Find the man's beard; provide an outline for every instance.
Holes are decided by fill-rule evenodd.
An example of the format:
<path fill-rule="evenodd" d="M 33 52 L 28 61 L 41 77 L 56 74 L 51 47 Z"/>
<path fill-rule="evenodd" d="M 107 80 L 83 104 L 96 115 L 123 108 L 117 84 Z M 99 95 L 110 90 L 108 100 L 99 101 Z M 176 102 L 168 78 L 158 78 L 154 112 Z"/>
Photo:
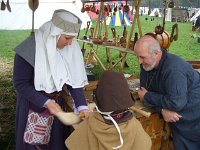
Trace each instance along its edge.
<path fill-rule="evenodd" d="M 155 58 L 152 58 L 153 63 L 152 64 L 151 66 L 145 67 L 143 64 L 143 69 L 146 71 L 152 71 L 150 70 L 154 69 L 155 65 L 156 65 L 156 61 Z"/>

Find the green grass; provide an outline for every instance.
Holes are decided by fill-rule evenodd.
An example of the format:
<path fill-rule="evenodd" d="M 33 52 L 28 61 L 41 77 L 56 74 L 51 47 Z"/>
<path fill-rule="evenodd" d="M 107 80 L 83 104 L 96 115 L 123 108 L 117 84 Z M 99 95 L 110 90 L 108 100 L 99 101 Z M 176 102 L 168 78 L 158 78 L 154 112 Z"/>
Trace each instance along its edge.
<path fill-rule="evenodd" d="M 191 22 L 183 23 L 179 23 L 178 21 L 178 25 L 179 31 L 178 40 L 172 42 L 169 48 L 169 52 L 175 54 L 179 56 L 185 60 L 200 60 L 200 43 L 197 42 L 197 38 L 191 38 L 192 35 L 195 34 L 200 37 L 200 32 L 193 32 L 192 29 L 192 24 Z M 149 16 L 147 21 L 145 16 L 140 17 L 142 32 L 143 35 L 149 32 L 154 32 L 155 27 L 159 25 L 162 25 L 162 18 L 154 18 L 154 20 L 153 22 Z M 131 54 L 127 54 L 127 61 L 130 67 L 128 68 L 124 68 L 124 73 L 135 74 L 137 77 L 139 74 L 139 66 L 137 62 L 137 60 L 135 56 Z M 98 50 L 98 53 L 101 59 L 105 65 L 109 63 L 106 63 L 106 57 L 105 48 L 101 46 Z M 175 23 L 176 22 L 166 22 L 165 27 L 165 31 L 167 31 L 171 35 L 172 27 Z M 102 69 L 98 64 L 93 70 L 93 71 L 97 77 L 97 79 L 100 73 L 101 75 Z M 124 27 L 115 27 L 117 34 L 117 35 L 122 36 L 123 28 Z M 118 52 L 112 50 L 113 54 L 113 59 L 116 59 L 118 56 Z M 108 26 L 109 35 L 109 39 L 112 40 L 112 34 L 110 28 L 112 27 Z M 138 27 L 136 24 L 134 31 L 133 36 L 135 32 L 138 32 Z M 130 32 L 131 27 L 129 25 L 126 29 Z M 91 47 L 87 47 L 88 51 Z M 102 36 L 104 32 L 105 31 L 102 31 Z M 94 20 L 92 24 L 95 24 Z M 119 68 L 115 68 L 116 71 Z M 84 32 L 83 30 L 81 36 Z M 134 38 L 134 36 L 133 38 L 132 36 L 132 41 Z"/>
<path fill-rule="evenodd" d="M 192 34 L 200 35 L 200 32 L 193 32 L 192 29 L 192 25 L 191 21 L 186 23 L 178 23 L 179 31 L 179 36 L 177 41 L 172 42 L 170 47 L 169 50 L 170 53 L 173 53 L 179 56 L 185 60 L 196 60 L 200 59 L 200 43 L 197 42 L 197 38 L 191 38 Z M 13 49 L 13 48 L 17 46 L 23 40 L 30 35 L 31 30 L 19 30 L 15 31 L 4 30 L 0 30 L 0 59 L 7 59 L 12 62 L 14 54 Z M 160 24 L 161 26 L 162 24 L 162 18 L 154 18 L 154 21 L 151 21 L 150 17 L 142 16 L 141 18 L 140 16 L 141 25 L 143 34 L 150 32 L 153 32 L 155 27 Z M 139 67 L 136 58 L 132 54 L 128 54 L 127 57 L 127 61 L 130 67 L 129 68 L 125 68 L 124 71 L 126 73 L 139 75 Z M 108 66 L 105 49 L 105 47 L 100 46 L 98 49 L 98 54 L 105 66 Z M 98 78 L 101 73 L 103 70 L 100 65 L 96 65 L 93 71 L 97 78 Z M 174 23 L 172 22 L 166 22 L 165 27 L 165 31 L 166 31 L 170 34 L 172 29 L 171 29 Z M 115 27 L 117 34 L 117 35 L 122 36 L 123 28 L 124 27 Z M 113 60 L 114 60 L 118 58 L 118 51 L 112 50 L 111 49 Z M 109 35 L 109 39 L 112 40 L 112 35 L 111 30 L 109 25 L 108 27 Z M 86 45 L 87 52 L 86 53 L 85 57 L 87 57 L 87 53 L 88 53 L 90 49 L 90 45 Z M 86 30 L 81 30 L 80 34 L 80 38 L 84 35 L 85 31 Z M 133 35 L 134 36 L 134 32 L 138 32 L 138 27 L 136 24 Z M 93 27 L 95 27 L 96 20 L 93 20 Z M 131 27 L 131 26 L 127 27 L 128 32 L 129 34 Z M 120 65 L 116 66 L 115 70 L 118 70 L 119 66 Z M 102 36 L 104 32 L 104 28 L 102 31 Z M 88 35 L 90 35 L 90 31 L 88 31 Z M 82 43 L 80 43 L 81 48 L 82 47 Z M 132 37 L 132 41 L 133 39 L 134 37 Z M 148 20 L 145 19 L 148 18 Z"/>

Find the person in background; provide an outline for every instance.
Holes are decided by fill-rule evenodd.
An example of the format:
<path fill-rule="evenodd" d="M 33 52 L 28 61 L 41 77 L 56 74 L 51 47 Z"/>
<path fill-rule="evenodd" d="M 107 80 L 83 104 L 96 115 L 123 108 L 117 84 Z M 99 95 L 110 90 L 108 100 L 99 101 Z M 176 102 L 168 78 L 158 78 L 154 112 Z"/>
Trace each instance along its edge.
<path fill-rule="evenodd" d="M 151 140 L 148 134 L 144 130 L 140 122 L 136 119 L 134 114 L 130 108 L 134 103 L 129 90 L 128 84 L 123 74 L 118 72 L 108 70 L 103 72 L 101 76 L 97 86 L 95 99 L 96 109 L 82 122 L 74 127 L 75 129 L 69 137 L 65 141 L 67 147 L 71 150 L 110 150 L 114 149 L 127 150 L 151 150 Z"/>
<path fill-rule="evenodd" d="M 139 99 L 143 102 L 145 106 L 153 108 L 157 113 L 161 114 L 165 121 L 170 123 L 172 126 L 172 131 L 174 150 L 200 150 L 200 75 L 197 71 L 193 69 L 191 65 L 183 60 L 177 56 L 169 53 L 165 50 L 161 48 L 158 41 L 154 37 L 149 35 L 145 35 L 138 40 L 135 45 L 134 52 L 138 59 L 138 61 L 141 67 L 140 78 L 141 89 L 138 91 Z"/>
<path fill-rule="evenodd" d="M 82 113 L 86 116 L 88 116 L 89 112 L 83 91 L 83 87 L 88 83 L 81 51 L 75 37 L 78 33 L 81 26 L 81 21 L 77 16 L 66 10 L 56 10 L 53 15 L 51 20 L 45 23 L 34 33 L 14 49 L 16 53 L 14 60 L 14 65 L 13 82 L 17 93 L 16 112 L 16 150 L 32 150 L 36 149 L 49 150 L 67 150 L 64 141 L 70 133 L 70 127 L 62 124 L 55 116 L 60 111 L 64 105 L 64 101 L 60 94 L 64 85 L 66 85 L 70 95 L 72 96 L 74 103 L 74 109 L 76 113 Z M 41 124 L 38 123 L 38 115 L 42 114 L 44 115 L 40 119 L 45 122 L 42 118 L 48 119 L 47 125 Z M 30 115 L 30 110 L 33 114 L 37 114 L 36 117 L 34 115 Z M 44 137 L 43 141 L 40 140 Z"/>

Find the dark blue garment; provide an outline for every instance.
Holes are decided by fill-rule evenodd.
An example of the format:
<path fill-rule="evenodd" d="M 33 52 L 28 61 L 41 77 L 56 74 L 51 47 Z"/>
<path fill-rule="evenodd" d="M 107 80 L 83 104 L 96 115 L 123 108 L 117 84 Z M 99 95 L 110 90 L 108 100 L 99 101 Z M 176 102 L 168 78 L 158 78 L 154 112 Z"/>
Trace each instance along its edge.
<path fill-rule="evenodd" d="M 200 142 L 196 141 L 193 141 L 183 137 L 181 134 L 175 132 L 177 132 L 175 129 L 173 132 L 173 143 L 175 143 L 174 146 L 174 150 L 200 150 Z"/>
<path fill-rule="evenodd" d="M 43 106 L 44 104 L 49 98 L 41 93 L 41 92 L 36 91 L 34 87 L 34 68 L 24 59 L 18 55 L 16 54 L 14 62 L 14 72 L 13 76 L 14 84 L 17 93 L 16 112 L 16 150 L 35 150 L 37 146 L 32 146 L 24 143 L 23 141 L 23 137 L 28 115 L 29 108 L 32 109 L 37 112 L 40 112 L 44 110 Z M 49 150 L 66 150 L 66 147 L 64 143 L 65 139 L 69 136 L 70 132 L 70 128 L 71 127 L 63 125 L 55 116 L 53 124 L 51 135 L 50 142 L 48 146 L 44 146 L 43 145 L 42 150 L 48 149 Z M 77 89 L 73 89 L 69 86 L 68 86 L 72 96 L 75 102 L 76 106 L 77 107 L 84 104 L 83 102 L 80 102 L 85 99 L 82 88 Z M 58 99 L 58 103 L 62 106 L 63 105 L 63 101 L 61 97 Z"/>
<path fill-rule="evenodd" d="M 141 86 L 145 87 L 149 91 L 145 94 L 144 101 L 145 106 L 154 108 L 159 114 L 162 108 L 171 110 L 176 112 L 183 117 L 177 122 L 172 124 L 172 129 L 177 131 L 176 134 L 181 134 L 184 138 L 188 138 L 189 140 L 196 141 L 198 144 L 200 141 L 200 74 L 192 68 L 192 66 L 178 57 L 165 51 L 163 51 L 162 59 L 161 60 L 159 66 L 151 71 L 147 72 L 141 66 L 141 71 L 140 78 Z"/>

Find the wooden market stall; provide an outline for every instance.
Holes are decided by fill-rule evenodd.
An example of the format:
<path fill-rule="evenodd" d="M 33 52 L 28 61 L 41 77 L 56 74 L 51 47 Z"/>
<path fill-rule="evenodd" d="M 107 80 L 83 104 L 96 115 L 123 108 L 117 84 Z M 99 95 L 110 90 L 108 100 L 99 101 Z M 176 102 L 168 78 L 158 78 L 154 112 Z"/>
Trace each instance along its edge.
<path fill-rule="evenodd" d="M 107 10 L 104 3 L 113 0 L 103 0 L 97 1 L 84 1 L 82 12 L 86 8 L 88 11 L 87 3 L 91 3 L 100 2 L 100 10 L 98 11 L 99 17 L 98 15 L 97 22 L 95 28 L 91 28 L 92 30 L 91 35 L 89 39 L 85 38 L 86 39 L 78 39 L 79 42 L 83 42 L 83 46 L 86 43 L 90 45 L 93 56 L 94 56 L 103 69 L 103 70 L 112 69 L 117 65 L 120 64 L 120 70 L 118 71 L 123 71 L 126 60 L 127 54 L 134 55 L 133 49 L 135 44 L 136 40 L 132 40 L 133 35 L 136 25 L 138 28 L 139 33 L 137 38 L 143 36 L 140 20 L 139 13 L 139 9 L 141 0 L 134 0 L 134 5 L 135 13 L 133 16 L 133 20 L 129 34 L 124 26 L 123 34 L 121 38 L 117 37 L 115 28 L 111 28 L 112 34 L 112 40 L 108 39 L 108 29 L 105 23 L 105 14 Z M 135 98 L 136 99 L 135 104 L 132 108 L 136 113 L 136 117 L 141 123 L 145 131 L 148 133 L 152 140 L 152 146 L 151 150 L 173 150 L 172 142 L 170 136 L 171 138 L 171 133 L 170 129 L 169 124 L 164 121 L 161 116 L 155 112 L 151 109 L 144 107 L 142 103 L 137 99 L 137 92 L 130 88 L 130 91 Z M 173 40 L 177 40 L 178 36 L 178 25 L 173 26 L 171 35 L 164 31 L 165 21 L 165 17 L 164 17 L 162 26 L 158 26 L 155 28 L 155 32 L 150 33 L 157 38 L 160 43 L 161 47 L 168 48 Z M 94 105 L 93 100 L 92 102 L 93 97 L 93 93 L 96 88 L 98 81 L 91 81 L 90 84 L 85 87 L 85 91 L 86 97 L 90 106 L 90 104 Z M 110 63 L 108 68 L 103 63 L 101 59 L 98 55 L 98 50 L 100 46 L 104 48 L 106 52 Z M 120 57 L 112 64 L 112 59 L 111 52 L 113 51 L 117 51 L 120 53 Z M 127 80 L 129 84 L 135 84 L 138 79 L 132 78 L 128 78 Z M 101 30 L 104 29 L 105 33 L 102 35 Z M 94 4 L 91 9 L 95 12 Z M 174 36 L 175 31 L 176 35 Z M 166 6 L 164 10 L 165 12 Z M 129 86 L 132 87 L 133 85 Z"/>
<path fill-rule="evenodd" d="M 121 63 L 120 71 L 123 71 L 125 60 L 126 62 L 126 55 L 129 54 L 134 54 L 133 51 L 134 43 L 137 41 L 132 41 L 132 38 L 133 34 L 136 24 L 138 25 L 140 38 L 142 36 L 142 32 L 141 27 L 139 15 L 139 8 L 141 0 L 135 0 L 134 2 L 134 6 L 136 11 L 134 15 L 133 20 L 129 34 L 128 33 L 125 26 L 124 25 L 124 29 L 122 37 L 117 37 L 115 27 L 111 28 L 112 34 L 112 40 L 108 39 L 108 29 L 106 23 L 105 24 L 106 20 L 105 13 L 106 15 L 109 10 L 110 5 L 105 5 L 104 2 L 109 2 L 113 0 L 104 0 L 100 1 L 84 1 L 84 4 L 82 10 L 88 10 L 88 6 L 85 4 L 90 3 L 100 2 L 100 10 L 98 10 L 98 14 L 99 14 L 95 28 L 90 28 L 93 30 L 90 39 L 85 38 L 81 39 L 77 39 L 81 42 L 86 43 L 90 45 L 94 55 L 98 62 L 104 70 L 109 69 L 113 69 L 117 64 Z M 100 46 L 106 47 L 105 48 L 110 64 L 108 68 L 107 69 L 98 55 L 98 50 Z M 117 51 L 121 54 L 118 60 L 116 60 L 114 64 L 112 62 L 111 51 Z M 128 11 L 130 11 L 130 9 L 127 3 L 130 0 L 126 0 L 126 4 L 123 7 L 123 16 L 124 18 L 124 14 Z M 101 32 L 104 28 L 105 32 L 103 36 Z M 94 5 L 93 6 L 90 11 L 95 11 L 93 10 Z M 124 20 L 121 21 L 124 22 Z"/>

